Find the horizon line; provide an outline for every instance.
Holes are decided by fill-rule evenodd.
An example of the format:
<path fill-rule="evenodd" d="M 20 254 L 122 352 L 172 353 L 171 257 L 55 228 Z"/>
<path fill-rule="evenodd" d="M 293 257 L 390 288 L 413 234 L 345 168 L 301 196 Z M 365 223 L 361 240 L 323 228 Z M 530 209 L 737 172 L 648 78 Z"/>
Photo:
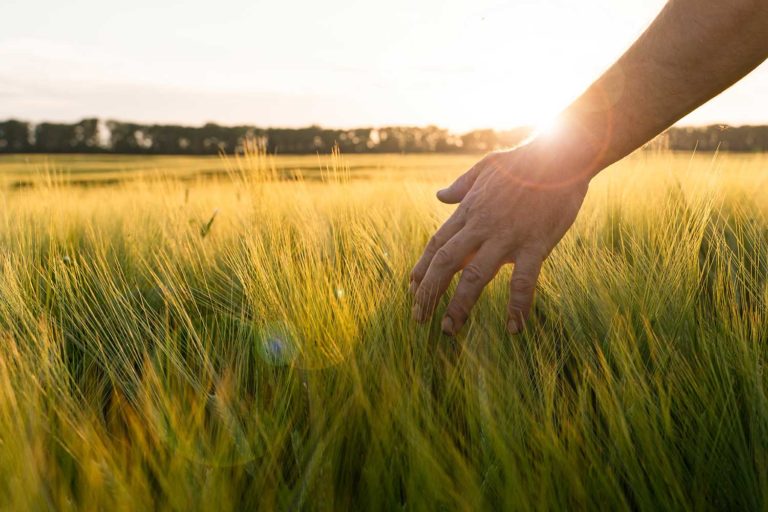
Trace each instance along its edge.
<path fill-rule="evenodd" d="M 33 125 L 52 124 L 73 125 L 88 120 L 95 119 L 101 123 L 115 122 L 119 123 L 152 126 L 176 126 L 192 128 L 202 128 L 208 125 L 214 125 L 227 128 L 244 127 L 268 129 L 282 129 L 295 130 L 313 128 L 336 131 L 367 129 L 400 128 L 421 128 L 434 127 L 438 129 L 445 130 L 452 134 L 464 134 L 479 131 L 490 130 L 500 132 L 524 129 L 535 130 L 536 126 L 532 124 L 511 125 L 507 127 L 480 126 L 468 129 L 454 129 L 434 123 L 422 124 L 405 123 L 399 124 L 379 124 L 340 126 L 324 125 L 320 123 L 285 125 L 260 125 L 256 123 L 244 123 L 228 124 L 210 120 L 197 123 L 188 123 L 168 121 L 140 121 L 111 117 L 89 116 L 81 116 L 77 119 L 68 121 L 56 120 L 39 120 L 27 119 L 13 116 L 0 120 L 0 123 L 12 121 Z M 768 118 L 762 123 L 733 123 L 721 122 L 673 124 L 664 130 L 672 128 L 705 128 L 717 126 L 723 129 L 732 128 L 768 126 Z"/>

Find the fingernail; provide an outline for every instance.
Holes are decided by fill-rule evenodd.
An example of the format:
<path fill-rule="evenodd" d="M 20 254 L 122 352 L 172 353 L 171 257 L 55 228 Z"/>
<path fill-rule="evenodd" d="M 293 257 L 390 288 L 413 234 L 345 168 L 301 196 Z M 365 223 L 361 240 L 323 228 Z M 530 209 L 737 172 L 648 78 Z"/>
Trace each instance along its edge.
<path fill-rule="evenodd" d="M 448 316 L 443 318 L 441 325 L 441 329 L 444 334 L 451 336 L 453 336 L 454 332 L 454 327 L 453 320 Z"/>
<path fill-rule="evenodd" d="M 514 335 L 519 333 L 522 329 L 520 322 L 516 319 L 513 318 L 508 321 L 507 328 L 510 333 Z"/>

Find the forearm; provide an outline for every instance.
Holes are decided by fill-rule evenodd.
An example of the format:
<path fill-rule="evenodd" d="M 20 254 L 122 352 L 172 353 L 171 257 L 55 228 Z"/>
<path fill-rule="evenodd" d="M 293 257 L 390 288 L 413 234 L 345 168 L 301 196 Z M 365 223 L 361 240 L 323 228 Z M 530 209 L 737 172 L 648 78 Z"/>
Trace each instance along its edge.
<path fill-rule="evenodd" d="M 589 177 L 633 151 L 675 122 L 743 77 L 768 57 L 768 0 L 670 0 L 648 29 L 621 58 L 561 115 L 560 128 L 554 137 L 563 138 L 579 148 L 580 160 L 575 170 L 580 176 Z"/>

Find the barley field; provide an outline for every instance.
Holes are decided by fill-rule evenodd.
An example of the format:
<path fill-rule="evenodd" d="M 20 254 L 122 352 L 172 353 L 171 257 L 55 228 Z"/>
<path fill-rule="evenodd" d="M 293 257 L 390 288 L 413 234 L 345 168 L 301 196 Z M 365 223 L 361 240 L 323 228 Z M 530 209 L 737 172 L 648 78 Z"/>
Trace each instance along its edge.
<path fill-rule="evenodd" d="M 257 151 L 225 158 L 66 156 L 0 158 L 0 508 L 8 510 L 483 510 L 766 510 L 768 501 L 768 155 L 637 153 L 597 177 L 574 227 L 544 265 L 529 329 L 513 338 L 504 331 L 508 269 L 504 269 L 484 293 L 466 328 L 454 339 L 440 334 L 439 315 L 425 327 L 411 322 L 407 275 L 432 232 L 452 210 L 436 201 L 433 193 L 475 162 L 479 156 L 401 155 L 271 157 Z"/>

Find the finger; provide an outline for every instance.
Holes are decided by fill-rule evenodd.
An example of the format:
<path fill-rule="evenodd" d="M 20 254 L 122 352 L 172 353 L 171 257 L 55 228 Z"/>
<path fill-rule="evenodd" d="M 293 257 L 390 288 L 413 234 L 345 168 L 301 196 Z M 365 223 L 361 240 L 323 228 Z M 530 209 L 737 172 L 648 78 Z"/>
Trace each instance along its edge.
<path fill-rule="evenodd" d="M 442 203 L 453 204 L 461 202 L 467 193 L 472 187 L 483 166 L 483 160 L 474 165 L 471 169 L 463 174 L 452 183 L 449 187 L 442 189 L 437 192 L 437 197 Z"/>
<path fill-rule="evenodd" d="M 468 236 L 465 232 L 461 231 L 436 252 L 423 279 L 419 285 L 415 295 L 413 314 L 414 319 L 419 322 L 424 322 L 431 316 L 438 301 L 449 285 L 454 274 L 463 267 L 465 262 L 474 253 L 481 243 L 472 236 Z"/>
<path fill-rule="evenodd" d="M 531 254 L 524 254 L 516 260 L 510 283 L 510 293 L 508 307 L 508 319 L 507 328 L 511 334 L 516 334 L 522 331 L 529 313 L 533 300 L 536 284 L 542 263 L 542 258 L 536 256 Z"/>
<path fill-rule="evenodd" d="M 464 217 L 463 212 L 459 209 L 452 214 L 449 218 L 438 230 L 429 241 L 421 257 L 416 264 L 413 269 L 410 276 L 410 289 L 411 293 L 415 293 L 424 277 L 436 252 L 452 238 L 464 226 Z"/>
<path fill-rule="evenodd" d="M 476 303 L 486 285 L 493 279 L 503 262 L 503 253 L 495 247 L 485 243 L 479 250 L 472 260 L 462 271 L 461 276 L 455 292 L 447 308 L 446 313 L 441 324 L 442 331 L 448 335 L 453 335 L 459 331 L 466 321 L 472 308 Z"/>

